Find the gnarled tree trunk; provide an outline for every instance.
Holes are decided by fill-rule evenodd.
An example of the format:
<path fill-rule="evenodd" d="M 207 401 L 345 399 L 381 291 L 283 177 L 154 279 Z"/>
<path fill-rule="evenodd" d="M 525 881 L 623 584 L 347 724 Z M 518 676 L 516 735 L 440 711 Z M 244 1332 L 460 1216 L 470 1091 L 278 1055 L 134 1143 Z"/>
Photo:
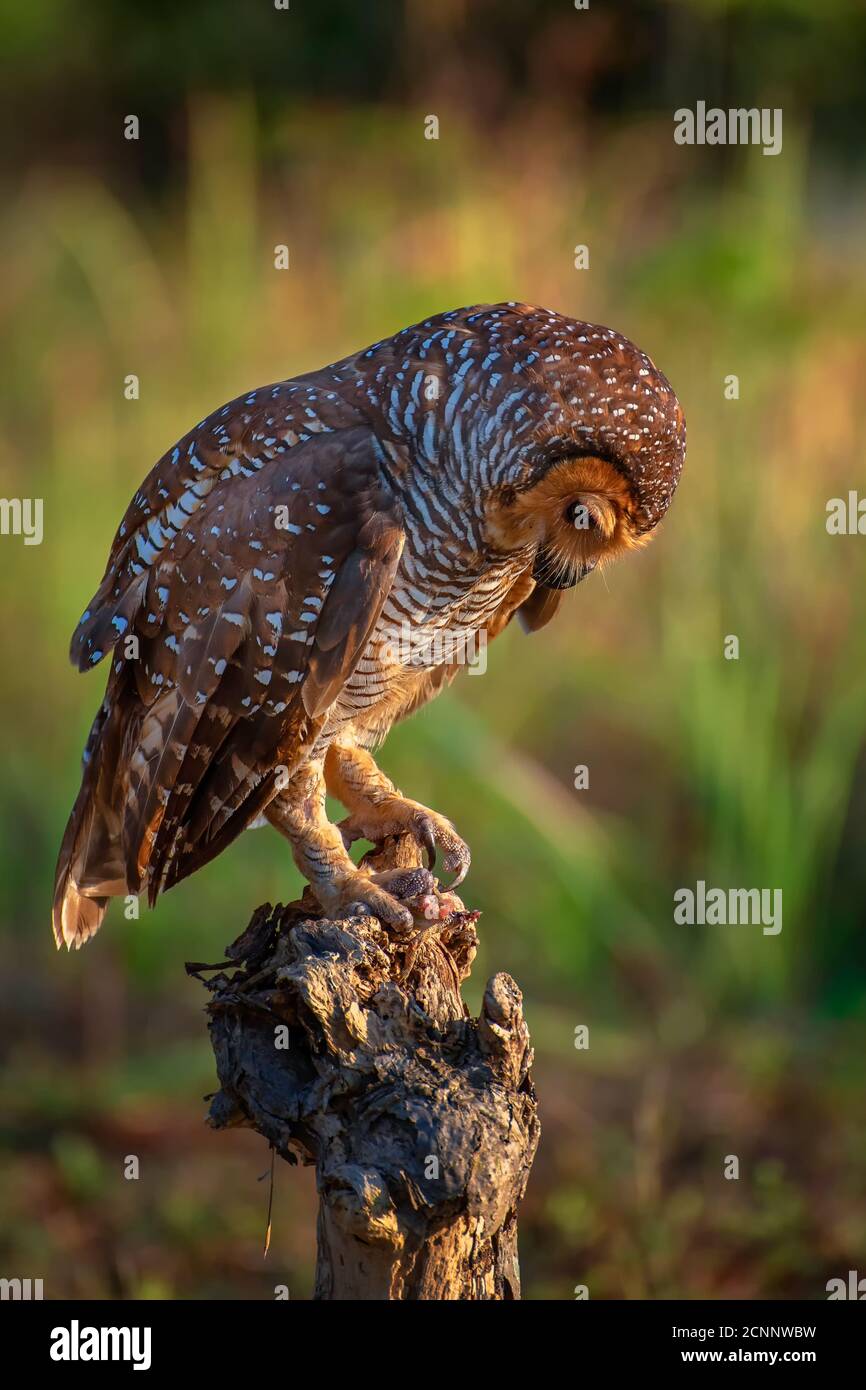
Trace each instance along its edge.
<path fill-rule="evenodd" d="M 260 908 L 210 982 L 209 1026 L 221 1088 L 211 1103 L 209 1122 L 216 1128 L 239 1124 L 256 1128 L 286 1161 L 316 1164 L 319 1197 L 317 1299 L 518 1299 L 517 1214 L 538 1142 L 537 1106 L 529 1073 L 532 1057 L 519 988 L 507 974 L 496 974 L 488 982 L 479 1019 L 471 1019 L 459 993 L 476 951 L 476 914 L 459 909 L 442 921 L 416 920 L 415 930 L 399 936 L 368 915 L 333 921 L 314 916 L 309 896 L 287 909 Z"/>

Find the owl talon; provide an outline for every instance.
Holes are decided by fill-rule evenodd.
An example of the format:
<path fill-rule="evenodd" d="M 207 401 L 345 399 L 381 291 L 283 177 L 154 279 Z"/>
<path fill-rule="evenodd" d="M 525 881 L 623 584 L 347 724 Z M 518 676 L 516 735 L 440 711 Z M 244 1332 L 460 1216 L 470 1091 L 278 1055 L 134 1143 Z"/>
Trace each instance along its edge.
<path fill-rule="evenodd" d="M 455 874 L 449 887 L 453 889 L 462 883 L 467 876 L 471 863 L 471 856 L 468 846 L 461 840 L 459 846 L 448 853 L 443 860 L 443 866 L 446 871 Z"/>
<path fill-rule="evenodd" d="M 415 837 L 427 855 L 428 869 L 432 871 L 436 864 L 437 853 L 435 824 L 430 816 L 418 816 L 413 828 Z"/>
<path fill-rule="evenodd" d="M 432 812 L 424 812 L 415 816 L 412 825 L 412 832 L 429 855 L 429 868 L 433 868 L 436 862 L 437 847 L 443 851 L 442 866 L 446 873 L 453 874 L 452 888 L 463 882 L 470 868 L 471 854 L 468 846 L 457 833 L 449 820 Z"/>
<path fill-rule="evenodd" d="M 470 868 L 471 856 L 469 848 L 460 837 L 448 819 L 414 802 L 398 798 L 393 798 L 349 815 L 337 826 L 347 851 L 356 840 L 365 839 L 376 845 L 382 844 L 390 835 L 410 834 L 427 857 L 427 868 L 432 871 L 437 863 L 437 851 L 443 851 L 442 866 L 447 873 L 454 874 L 453 887 L 463 882 Z"/>

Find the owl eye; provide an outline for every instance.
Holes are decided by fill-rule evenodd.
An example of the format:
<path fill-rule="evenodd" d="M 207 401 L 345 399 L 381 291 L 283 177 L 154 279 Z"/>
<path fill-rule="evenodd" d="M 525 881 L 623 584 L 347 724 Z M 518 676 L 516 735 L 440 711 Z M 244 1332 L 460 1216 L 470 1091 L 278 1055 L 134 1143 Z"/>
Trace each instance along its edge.
<path fill-rule="evenodd" d="M 564 520 L 576 529 L 587 531 L 595 529 L 597 523 L 595 517 L 586 504 L 577 500 L 568 505 L 564 513 Z"/>

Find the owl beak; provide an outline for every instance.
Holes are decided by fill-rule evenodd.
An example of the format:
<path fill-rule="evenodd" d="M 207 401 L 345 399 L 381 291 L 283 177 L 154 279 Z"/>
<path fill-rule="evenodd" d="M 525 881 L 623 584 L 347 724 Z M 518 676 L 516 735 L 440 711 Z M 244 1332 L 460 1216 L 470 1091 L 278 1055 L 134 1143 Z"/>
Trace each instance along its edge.
<path fill-rule="evenodd" d="M 537 583 L 548 589 L 561 590 L 575 587 L 597 567 L 598 559 L 592 558 L 565 572 L 556 572 L 550 564 L 550 558 L 546 550 L 542 549 L 538 552 L 533 569 L 533 576 Z"/>

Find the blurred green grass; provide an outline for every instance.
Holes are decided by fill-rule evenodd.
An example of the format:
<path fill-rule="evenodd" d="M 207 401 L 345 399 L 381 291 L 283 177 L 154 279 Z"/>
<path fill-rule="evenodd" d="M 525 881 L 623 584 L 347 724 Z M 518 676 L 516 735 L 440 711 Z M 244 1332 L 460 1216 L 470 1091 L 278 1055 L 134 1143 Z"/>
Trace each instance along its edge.
<path fill-rule="evenodd" d="M 414 114 L 333 109 L 311 124 L 299 106 L 262 129 L 244 97 L 200 98 L 190 103 L 189 183 L 140 208 L 88 175 L 35 172 L 7 203 L 0 234 L 6 277 L 0 309 L 11 358 L 0 383 L 2 493 L 45 498 L 45 542 L 39 548 L 4 539 L 0 843 L 0 965 L 11 1133 L 48 1134 L 46 1184 L 98 1180 L 102 1123 L 138 1093 L 192 1112 L 210 1071 L 195 987 L 183 977 L 183 959 L 215 959 L 257 902 L 295 897 L 301 883 L 278 836 L 256 831 L 133 923 L 115 905 L 97 942 L 78 957 L 55 957 L 48 924 L 54 856 L 78 780 L 78 755 L 105 677 L 77 678 L 65 660 L 69 633 L 99 580 L 114 529 L 139 478 L 184 429 L 242 390 L 323 364 L 439 309 L 515 297 L 612 324 L 643 345 L 674 383 L 689 422 L 689 459 L 675 505 L 652 549 L 578 589 L 555 625 L 531 639 L 511 630 L 491 648 L 486 677 L 463 677 L 446 697 L 391 735 L 381 761 L 407 792 L 452 816 L 475 852 L 466 898 L 485 912 L 469 1002 L 474 1004 L 490 970 L 509 969 L 524 987 L 541 1070 L 572 1099 L 549 1101 L 558 1157 L 540 1161 L 545 1188 L 528 1214 L 529 1293 L 549 1291 L 543 1231 L 556 1227 L 563 1262 L 573 1246 L 591 1253 L 601 1289 L 685 1293 L 711 1200 L 700 1189 L 707 1157 L 690 1153 L 655 1225 L 607 1227 L 632 1142 L 630 1121 L 599 1132 L 592 1149 L 604 1169 L 609 1140 L 614 1168 L 605 1180 L 576 1156 L 596 1098 L 641 1107 L 636 1071 L 651 1063 L 669 1077 L 699 1055 L 712 1085 L 744 1090 L 761 1036 L 784 1061 L 769 1093 L 789 1084 L 801 1031 L 816 1028 L 816 1053 L 848 1059 L 859 1078 L 866 971 L 860 821 L 866 693 L 864 556 L 859 538 L 826 535 L 825 504 L 863 479 L 866 270 L 854 239 L 818 236 L 804 134 L 787 123 L 784 161 L 746 149 L 712 186 L 695 179 L 688 151 L 673 169 L 669 127 L 646 116 L 578 145 L 556 126 L 508 129 L 494 157 L 471 126 L 425 143 Z M 822 1261 L 801 1211 L 809 1183 L 825 1181 L 805 1161 L 792 1194 L 750 1111 L 757 1202 L 781 1227 L 742 1242 L 745 1268 L 726 1274 L 736 1238 L 695 1277 L 708 1289 L 811 1289 Z M 782 887 L 785 928 L 776 938 L 749 927 L 681 928 L 672 922 L 673 891 L 701 879 L 722 886 Z M 826 1104 L 852 1146 L 866 1153 L 841 1081 Z M 199 1217 L 175 1191 L 167 1218 L 195 1244 Z M 161 1272 L 156 1260 L 152 1287 L 179 1296 L 203 1271 Z M 229 1180 L 218 1137 L 196 1141 L 196 1162 Z M 609 1048 L 574 1053 L 573 1026 L 588 1020 Z M 708 1102 L 699 1085 L 673 1105 L 680 1128 Z M 733 1199 L 717 1220 L 748 1225 L 755 1211 Z M 849 1192 L 854 1230 L 864 1234 L 863 1188 Z M 273 246 L 290 246 L 291 271 L 273 269 Z M 574 244 L 590 246 L 590 271 L 573 269 Z M 123 399 L 126 374 L 140 376 L 140 400 Z M 573 790 L 573 768 L 589 765 L 590 789 Z M 129 1292 L 138 1278 L 111 1275 L 104 1288 Z M 729 633 L 740 637 L 740 661 L 722 657 Z M 740 399 L 723 398 L 727 374 L 739 376 Z M 806 1114 L 801 1144 L 821 1148 Z M 611 177 L 628 152 L 629 180 Z"/>

